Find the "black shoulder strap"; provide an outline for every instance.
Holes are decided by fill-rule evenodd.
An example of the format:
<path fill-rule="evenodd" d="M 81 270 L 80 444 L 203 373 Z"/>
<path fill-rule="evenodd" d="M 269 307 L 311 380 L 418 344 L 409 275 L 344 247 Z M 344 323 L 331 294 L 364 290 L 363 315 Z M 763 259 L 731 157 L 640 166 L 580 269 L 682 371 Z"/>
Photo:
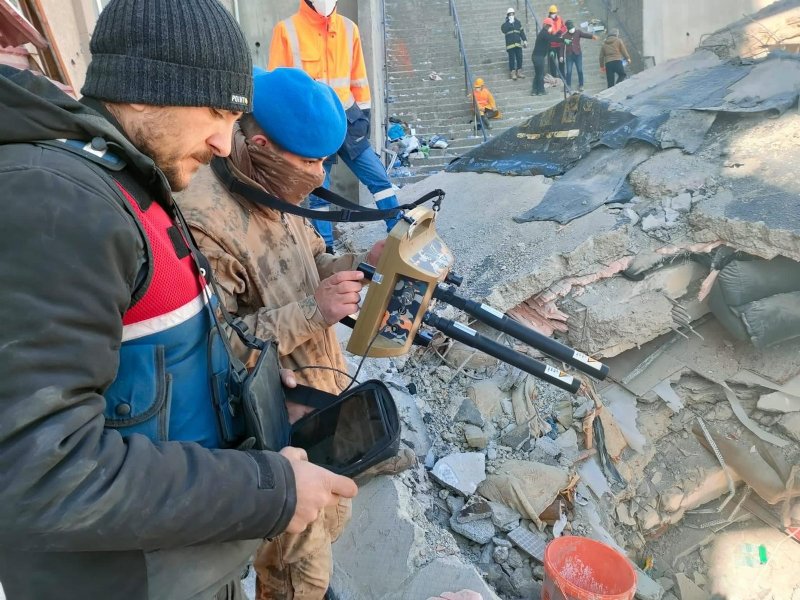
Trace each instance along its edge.
<path fill-rule="evenodd" d="M 340 397 L 321 390 L 299 384 L 293 388 L 284 388 L 286 400 L 317 409 L 322 409 L 334 403 Z"/>
<path fill-rule="evenodd" d="M 439 189 L 430 192 L 414 202 L 386 210 L 379 210 L 361 206 L 346 199 L 335 193 L 319 187 L 311 193 L 344 209 L 339 211 L 321 211 L 305 208 L 288 203 L 273 195 L 249 185 L 237 178 L 224 158 L 217 157 L 211 161 L 212 171 L 227 190 L 255 204 L 262 205 L 275 210 L 311 219 L 335 222 L 370 222 L 401 217 L 402 213 L 435 198 L 434 209 L 438 211 L 445 194 Z"/>

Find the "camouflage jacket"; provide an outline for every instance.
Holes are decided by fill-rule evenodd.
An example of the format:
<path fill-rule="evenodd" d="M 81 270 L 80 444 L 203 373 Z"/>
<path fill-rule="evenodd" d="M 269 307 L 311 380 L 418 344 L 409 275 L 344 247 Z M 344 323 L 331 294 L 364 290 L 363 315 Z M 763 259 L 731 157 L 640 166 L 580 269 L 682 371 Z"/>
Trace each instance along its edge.
<path fill-rule="evenodd" d="M 347 254 L 338 256 L 326 254 L 323 240 L 305 219 L 254 205 L 224 189 L 209 167 L 202 167 L 187 190 L 178 196 L 178 201 L 201 250 L 209 260 L 229 311 L 242 317 L 257 337 L 277 340 L 282 366 L 292 369 L 311 366 L 332 367 L 347 372 L 347 367 L 333 327 L 326 325 L 313 296 L 321 280 L 339 271 L 354 269 L 364 255 Z M 296 372 L 297 382 L 332 393 L 338 393 L 350 382 L 346 377 L 326 369 L 306 369 Z M 241 180 L 255 187 L 259 186 L 240 172 L 231 164 L 233 170 Z M 236 345 L 245 354 L 244 346 Z"/>

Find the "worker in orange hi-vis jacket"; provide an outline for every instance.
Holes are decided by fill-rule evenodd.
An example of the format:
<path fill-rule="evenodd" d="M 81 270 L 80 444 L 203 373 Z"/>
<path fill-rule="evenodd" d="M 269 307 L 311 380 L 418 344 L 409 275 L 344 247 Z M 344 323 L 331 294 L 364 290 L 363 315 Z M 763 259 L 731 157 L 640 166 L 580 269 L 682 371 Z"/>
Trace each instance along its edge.
<path fill-rule="evenodd" d="M 370 126 L 371 96 L 358 27 L 351 20 L 337 13 L 337 0 L 300 0 L 299 10 L 292 16 L 278 23 L 273 30 L 269 59 L 269 70 L 281 67 L 301 68 L 317 81 L 325 82 L 335 90 L 346 110 L 348 123 L 346 140 L 337 154 L 372 194 L 378 208 L 386 210 L 399 206 L 394 190 L 382 162 L 371 146 L 369 136 Z M 333 252 L 333 228 L 330 222 L 313 220 L 314 226 L 324 239 L 329 251 Z M 312 208 L 326 208 L 328 203 L 312 194 L 309 201 Z M 334 156 L 325 163 L 326 175 L 324 187 L 329 189 L 331 168 L 335 160 Z M 391 229 L 397 219 L 386 219 L 387 229 Z"/>

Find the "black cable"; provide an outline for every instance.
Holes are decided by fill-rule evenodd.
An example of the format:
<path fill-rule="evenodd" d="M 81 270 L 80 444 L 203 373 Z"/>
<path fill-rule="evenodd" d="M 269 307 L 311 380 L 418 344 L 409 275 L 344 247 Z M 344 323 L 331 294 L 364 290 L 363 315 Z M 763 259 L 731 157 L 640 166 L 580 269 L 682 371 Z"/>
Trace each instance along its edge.
<path fill-rule="evenodd" d="M 291 370 L 295 372 L 311 369 L 326 370 L 335 372 L 345 376 L 353 382 L 356 383 L 361 383 L 356 380 L 354 376 L 342 370 L 337 368 L 317 365 L 311 365 L 307 366 L 302 366 Z"/>
<path fill-rule="evenodd" d="M 371 340 L 367 347 L 354 375 L 352 376 L 352 380 L 350 384 L 341 392 L 346 393 L 353 385 L 356 381 L 356 379 L 360 372 L 366 359 L 369 352 L 372 346 L 377 339 L 388 327 L 388 325 L 386 325 L 377 331 Z"/>

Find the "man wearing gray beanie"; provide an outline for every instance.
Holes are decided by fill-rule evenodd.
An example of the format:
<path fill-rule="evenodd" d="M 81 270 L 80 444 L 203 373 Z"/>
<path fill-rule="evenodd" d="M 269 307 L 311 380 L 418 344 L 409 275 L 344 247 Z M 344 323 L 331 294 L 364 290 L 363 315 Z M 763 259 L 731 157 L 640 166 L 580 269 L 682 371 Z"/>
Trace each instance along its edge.
<path fill-rule="evenodd" d="M 241 410 L 236 410 L 231 362 L 223 347 L 201 257 L 194 247 L 170 193 L 185 187 L 201 165 L 230 152 L 233 123 L 251 106 L 252 64 L 243 33 L 217 0 L 112 0 L 101 15 L 91 41 L 92 60 L 79 103 L 33 73 L 0 66 L 0 244 L 0 489 L 0 581 L 8 599 L 239 600 L 240 576 L 262 538 L 303 531 L 323 509 L 357 493 L 355 483 L 309 463 L 302 449 L 285 448 L 279 453 L 248 448 Z"/>

